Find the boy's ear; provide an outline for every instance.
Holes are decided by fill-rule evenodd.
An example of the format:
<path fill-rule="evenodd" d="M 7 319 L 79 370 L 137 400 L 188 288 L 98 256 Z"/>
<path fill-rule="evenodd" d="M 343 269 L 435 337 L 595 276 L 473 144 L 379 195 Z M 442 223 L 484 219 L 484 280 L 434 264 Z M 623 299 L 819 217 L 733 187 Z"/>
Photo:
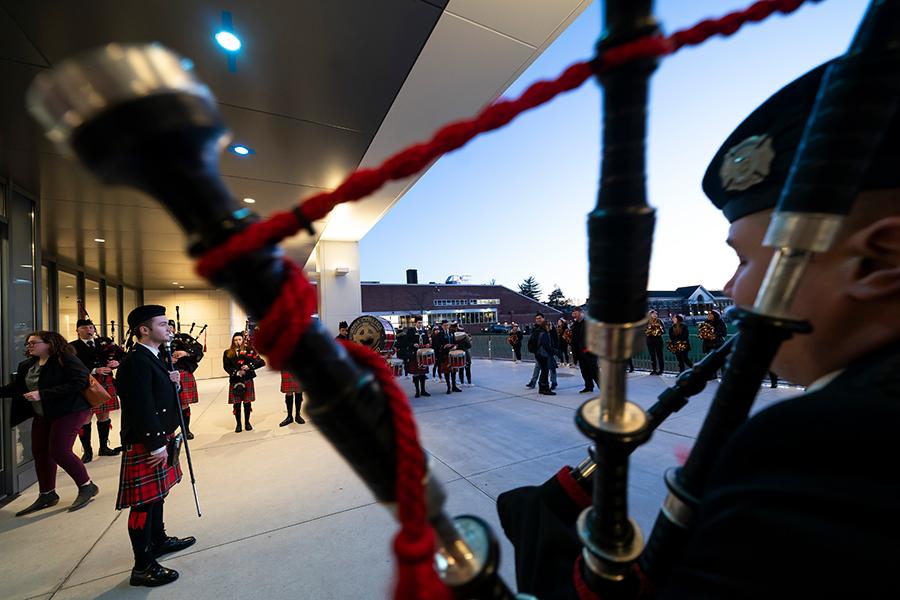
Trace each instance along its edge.
<path fill-rule="evenodd" d="M 900 300 L 900 215 L 881 219 L 862 229 L 851 237 L 848 242 L 855 257 L 858 262 L 853 281 L 849 284 L 848 295 L 859 301 L 881 301 L 894 296 Z"/>

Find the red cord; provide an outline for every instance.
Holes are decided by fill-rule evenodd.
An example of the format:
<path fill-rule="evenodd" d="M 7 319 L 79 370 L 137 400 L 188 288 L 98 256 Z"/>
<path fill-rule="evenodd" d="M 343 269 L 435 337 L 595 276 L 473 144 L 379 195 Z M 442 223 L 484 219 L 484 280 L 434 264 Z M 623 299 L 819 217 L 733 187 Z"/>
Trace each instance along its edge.
<path fill-rule="evenodd" d="M 689 45 L 698 45 L 715 35 L 730 36 L 746 23 L 761 21 L 776 12 L 790 13 L 803 4 L 805 0 L 761 0 L 744 10 L 713 20 L 706 20 L 689 29 L 677 32 L 668 37 L 650 36 L 610 49 L 593 61 L 574 63 L 555 80 L 534 82 L 518 99 L 497 101 L 473 118 L 452 123 L 438 130 L 428 142 L 417 144 L 398 152 L 374 169 L 358 169 L 333 191 L 320 193 L 304 201 L 297 211 L 278 212 L 232 236 L 224 244 L 208 251 L 197 261 L 197 272 L 207 279 L 243 255 L 277 243 L 305 227 L 307 223 L 322 219 L 339 203 L 358 200 L 372 193 L 389 181 L 403 179 L 419 172 L 441 156 L 459 148 L 478 135 L 503 127 L 520 114 L 548 102 L 561 93 L 576 89 L 593 74 L 598 75 L 635 60 L 662 57 Z M 402 600 L 447 598 L 449 593 L 432 568 L 434 535 L 427 522 L 423 492 L 424 462 L 415 424 L 408 402 L 382 357 L 358 345 L 344 343 L 355 363 L 371 369 L 384 390 L 392 412 L 397 446 L 397 502 L 401 529 L 393 541 L 399 564 L 395 597 Z M 256 342 L 260 351 L 268 357 L 274 369 L 284 369 L 297 343 L 309 327 L 317 303 L 314 289 L 296 264 L 285 258 L 284 265 L 286 274 L 280 295 L 262 321 Z M 576 562 L 576 586 L 581 583 L 579 566 Z M 579 597 L 590 597 L 579 588 Z"/>

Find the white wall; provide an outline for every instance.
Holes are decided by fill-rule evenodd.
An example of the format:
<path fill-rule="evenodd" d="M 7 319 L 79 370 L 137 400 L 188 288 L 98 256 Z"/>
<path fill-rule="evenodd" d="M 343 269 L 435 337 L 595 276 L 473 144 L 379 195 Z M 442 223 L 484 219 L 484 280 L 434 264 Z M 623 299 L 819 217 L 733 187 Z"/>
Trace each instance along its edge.
<path fill-rule="evenodd" d="M 166 307 L 168 317 L 174 320 L 176 315 L 175 305 L 180 307 L 181 331 L 187 333 L 190 329 L 191 322 L 196 322 L 195 336 L 204 324 L 209 324 L 206 333 L 207 351 L 195 374 L 196 379 L 203 379 L 227 376 L 222 368 L 222 353 L 229 346 L 232 332 L 243 330 L 246 317 L 244 311 L 235 303 L 225 291 L 215 290 L 144 290 L 144 303 L 149 304 L 158 304 Z M 203 335 L 198 340 L 203 343 Z"/>

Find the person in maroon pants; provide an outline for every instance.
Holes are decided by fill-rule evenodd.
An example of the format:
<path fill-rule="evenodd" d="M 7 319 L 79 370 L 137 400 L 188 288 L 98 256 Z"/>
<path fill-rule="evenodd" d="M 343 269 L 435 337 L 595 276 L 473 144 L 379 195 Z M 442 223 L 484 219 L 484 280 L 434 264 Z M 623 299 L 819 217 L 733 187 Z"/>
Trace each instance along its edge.
<path fill-rule="evenodd" d="M 15 514 L 22 516 L 56 505 L 59 501 L 56 486 L 57 465 L 62 467 L 78 486 L 78 495 L 68 510 L 73 511 L 84 507 L 99 491 L 98 487 L 93 483 L 83 463 L 72 451 L 73 443 L 90 411 L 90 407 L 80 392 L 88 385 L 88 371 L 62 336 L 56 332 L 36 331 L 27 336 L 26 351 L 27 359 L 18 365 L 15 380 L 0 389 L 0 397 L 13 397 L 13 422 L 21 422 L 33 416 L 32 435 L 32 448 L 40 492 L 34 503 Z"/>

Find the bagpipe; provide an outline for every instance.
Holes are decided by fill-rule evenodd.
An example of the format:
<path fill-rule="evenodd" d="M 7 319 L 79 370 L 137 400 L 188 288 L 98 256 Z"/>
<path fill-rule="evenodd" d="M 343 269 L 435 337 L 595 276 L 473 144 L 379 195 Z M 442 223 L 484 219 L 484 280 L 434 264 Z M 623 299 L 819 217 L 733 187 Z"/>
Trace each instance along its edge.
<path fill-rule="evenodd" d="M 176 306 L 176 331 L 173 336 L 171 346 L 172 352 L 182 351 L 186 352 L 194 362 L 198 362 L 203 358 L 205 351 L 204 344 L 199 341 L 200 336 L 203 335 L 207 328 L 206 323 L 201 327 L 196 337 L 192 335 L 197 322 L 192 322 L 189 332 L 181 332 L 180 313 L 180 306 Z"/>
<path fill-rule="evenodd" d="M 104 336 L 100 336 L 95 339 L 96 348 L 95 350 L 96 362 L 95 367 L 107 367 L 109 362 L 114 361 L 120 362 L 124 359 L 126 352 L 122 347 L 115 343 L 111 337 Z"/>
<path fill-rule="evenodd" d="M 571 571 L 580 597 L 636 598 L 647 581 L 660 588 L 688 542 L 707 478 L 726 441 L 747 418 L 760 384 L 782 341 L 810 330 L 809 323 L 788 312 L 810 258 L 831 248 L 874 150 L 898 104 L 898 94 L 889 77 L 866 67 L 871 56 L 893 46 L 900 37 L 897 0 L 873 1 L 846 56 L 830 67 L 764 243 L 777 250 L 754 305 L 729 310 L 741 333 L 725 344 L 732 354 L 701 431 L 684 465 L 665 474 L 669 494 L 647 541 L 627 512 L 630 453 L 647 441 L 662 418 L 627 400 L 627 363 L 639 350 L 647 324 L 647 285 L 655 216 L 645 197 L 645 149 L 648 83 L 660 57 L 719 33 L 734 33 L 745 21 L 796 9 L 802 1 L 760 2 L 737 23 L 732 19 L 663 37 L 652 13 L 652 0 L 607 0 L 597 58 L 569 68 L 552 91 L 538 83 L 518 100 L 492 104 L 476 119 L 440 130 L 432 141 L 389 159 L 380 168 L 355 173 L 341 186 L 261 223 L 233 198 L 218 173 L 218 156 L 227 134 L 214 98 L 177 55 L 161 47 L 111 45 L 57 65 L 53 71 L 39 75 L 29 93 L 29 107 L 52 139 L 78 158 L 85 167 L 109 183 L 136 187 L 160 201 L 190 236 L 190 255 L 200 258 L 200 272 L 236 297 L 252 316 L 264 319 L 260 336 L 276 369 L 286 365 L 305 385 L 312 421 L 383 503 L 393 507 L 402 527 L 393 545 L 399 558 L 398 596 L 440 598 L 449 590 L 458 598 L 513 598 L 497 574 L 498 544 L 484 520 L 471 516 L 447 517 L 442 486 L 429 472 L 408 406 L 381 359 L 354 345 L 337 343 L 321 325 L 307 318 L 315 311 L 315 298 L 297 266 L 285 260 L 274 243 L 314 222 L 340 201 L 359 199 L 388 180 L 406 177 L 480 133 L 507 124 L 513 117 L 596 75 L 603 87 L 603 157 L 597 207 L 588 215 L 590 286 L 586 340 L 601 365 L 600 395 L 579 407 L 575 424 L 592 442 L 589 480 L 592 501 L 574 524 L 584 548 Z M 857 110 L 862 82 L 874 79 L 886 93 L 866 99 L 866 111 Z"/>

